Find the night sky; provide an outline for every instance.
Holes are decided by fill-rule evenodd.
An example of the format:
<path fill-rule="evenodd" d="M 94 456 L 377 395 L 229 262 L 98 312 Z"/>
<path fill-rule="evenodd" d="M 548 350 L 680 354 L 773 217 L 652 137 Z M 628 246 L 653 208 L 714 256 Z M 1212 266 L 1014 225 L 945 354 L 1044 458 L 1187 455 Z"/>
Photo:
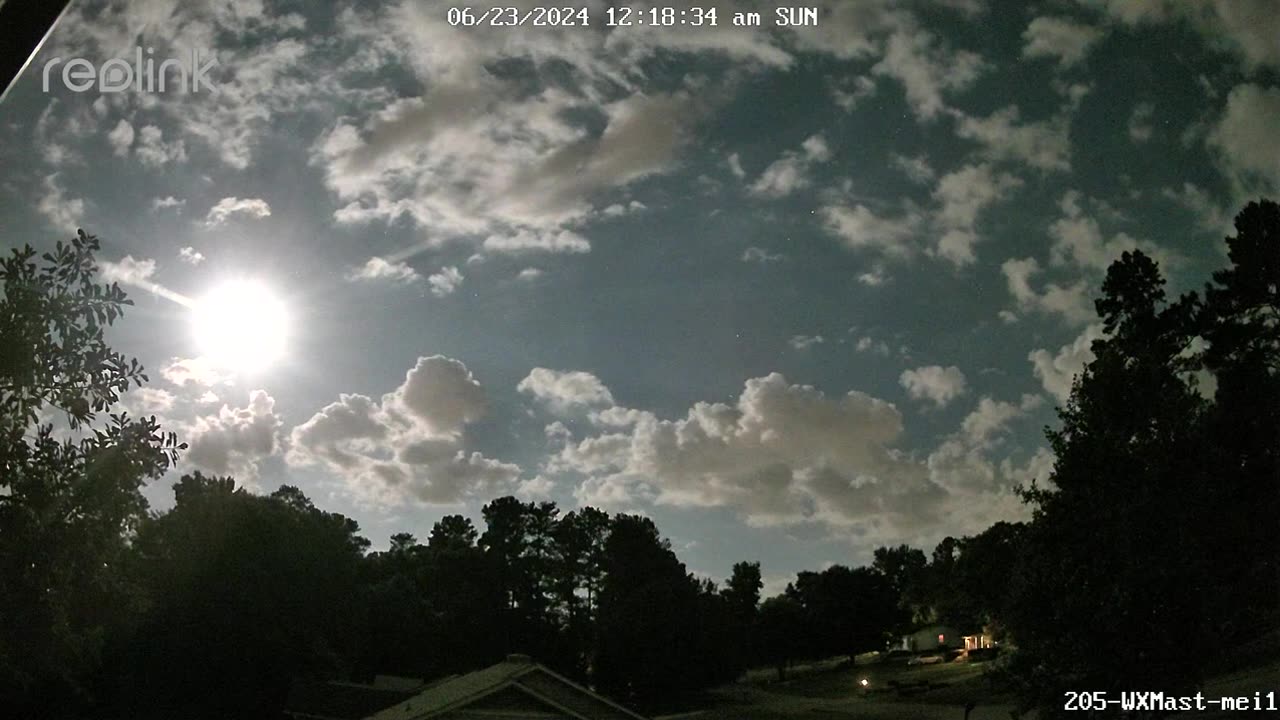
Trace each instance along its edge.
<path fill-rule="evenodd" d="M 1238 207 L 1280 187 L 1280 5 L 1271 1 L 822 2 L 819 27 L 774 28 L 769 3 L 718 1 L 718 27 L 606 28 L 605 3 L 578 0 L 591 14 L 590 27 L 450 27 L 445 2 L 77 2 L 0 108 L 0 243 L 46 248 L 82 227 L 102 238 L 101 271 L 136 300 L 110 340 L 149 367 L 152 382 L 121 401 L 130 412 L 153 414 L 192 445 L 177 470 L 227 474 L 259 492 L 294 483 L 326 509 L 353 515 L 379 548 L 398 530 L 425 537 L 434 521 L 507 494 L 651 515 L 693 572 L 722 578 L 735 560 L 762 560 L 768 594 L 801 569 L 867 561 L 876 545 L 905 542 L 922 547 L 1027 514 L 1012 487 L 1049 476 L 1053 461 L 1042 435 L 1100 332 L 1091 305 L 1109 262 L 1133 247 L 1157 257 L 1174 293 L 1197 287 L 1226 262 L 1223 238 Z M 40 73 L 50 58 L 133 59 L 137 46 L 187 61 L 193 48 L 217 57 L 212 92 L 72 92 L 56 66 L 46 94 Z M 732 28 L 733 11 L 766 10 L 762 28 Z M 146 490 L 156 509 L 172 505 L 169 478 Z"/>

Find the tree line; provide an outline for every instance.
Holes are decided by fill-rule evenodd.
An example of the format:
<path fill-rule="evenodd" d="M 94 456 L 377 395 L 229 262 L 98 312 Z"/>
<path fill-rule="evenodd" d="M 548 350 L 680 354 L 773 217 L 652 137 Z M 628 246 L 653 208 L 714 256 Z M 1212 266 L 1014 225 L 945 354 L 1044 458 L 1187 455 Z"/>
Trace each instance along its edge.
<path fill-rule="evenodd" d="M 1245 206 L 1227 243 L 1229 263 L 1199 292 L 1168 300 L 1158 265 L 1140 251 L 1127 252 L 1109 268 L 1096 306 L 1105 333 L 1047 435 L 1056 457 L 1051 476 L 1020 490 L 1033 513 L 1029 523 L 998 523 L 974 537 L 944 539 L 930 554 L 904 545 L 876 549 L 871 565 L 800 572 L 781 595 L 763 600 L 760 564 L 738 561 L 722 586 L 690 573 L 647 517 L 502 497 L 482 507 L 483 529 L 459 514 L 441 518 L 425 539 L 397 533 L 386 551 L 373 552 L 354 520 L 318 508 L 294 486 L 261 496 L 236 487 L 234 479 L 187 474 L 174 485 L 175 505 L 165 513 L 149 512 L 140 487 L 163 476 L 185 447 L 153 420 L 108 414 L 122 392 L 147 380 L 141 367 L 107 347 L 102 333 L 129 303 L 117 286 L 99 286 L 93 260 L 98 240 L 83 233 L 39 258 L 27 247 L 0 262 L 0 470 L 0 704 L 19 717 L 262 717 L 279 713 L 294 678 L 366 680 L 380 672 L 429 678 L 475 669 L 519 651 L 621 699 L 649 708 L 734 679 L 751 665 L 770 665 L 781 674 L 796 660 L 881 651 L 892 638 L 928 622 L 993 630 L 1016 650 L 998 663 L 992 676 L 1015 687 L 1023 704 L 1053 716 L 1065 689 L 1194 689 L 1212 672 L 1277 654 L 1280 608 L 1280 281 L 1280 206 L 1266 200 Z M 81 433 L 73 440 L 54 433 L 50 412 Z"/>

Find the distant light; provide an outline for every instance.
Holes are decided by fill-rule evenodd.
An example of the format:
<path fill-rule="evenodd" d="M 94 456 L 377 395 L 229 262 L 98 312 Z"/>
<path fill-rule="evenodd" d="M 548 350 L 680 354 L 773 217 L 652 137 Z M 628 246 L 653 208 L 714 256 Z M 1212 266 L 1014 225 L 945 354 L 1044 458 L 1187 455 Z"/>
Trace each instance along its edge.
<path fill-rule="evenodd" d="M 866 687 L 869 685 L 869 680 L 866 678 L 862 678 L 859 682 L 861 686 Z"/>

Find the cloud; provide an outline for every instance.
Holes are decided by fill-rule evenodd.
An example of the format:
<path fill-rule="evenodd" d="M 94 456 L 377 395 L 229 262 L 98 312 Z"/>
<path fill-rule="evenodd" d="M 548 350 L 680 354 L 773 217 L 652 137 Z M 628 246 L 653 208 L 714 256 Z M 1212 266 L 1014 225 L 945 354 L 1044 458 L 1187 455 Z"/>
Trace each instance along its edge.
<path fill-rule="evenodd" d="M 480 452 L 467 452 L 462 438 L 465 426 L 479 419 L 488 407 L 484 390 L 462 362 L 438 355 L 420 358 L 401 385 L 377 401 L 365 396 L 344 394 L 291 431 L 287 462 L 294 467 L 321 466 L 340 479 L 346 492 L 360 502 L 389 508 L 413 499 L 429 504 L 457 504 L 471 497 L 489 497 L 514 490 L 520 467 L 484 457 Z"/>
<path fill-rule="evenodd" d="M 84 199 L 69 197 L 60 182 L 58 173 L 52 173 L 43 179 L 43 190 L 37 204 L 37 210 L 43 215 L 60 231 L 69 231 L 81 226 L 81 222 L 85 209 Z"/>
<path fill-rule="evenodd" d="M 181 247 L 179 253 L 179 257 L 182 261 L 192 265 L 198 265 L 206 259 L 204 255 L 191 246 Z"/>
<path fill-rule="evenodd" d="M 862 353 L 874 353 L 886 357 L 890 355 L 891 351 L 887 343 L 882 340 L 877 340 L 869 336 L 860 336 L 855 343 L 855 351 Z"/>
<path fill-rule="evenodd" d="M 538 252 L 578 254 L 591 252 L 591 244 L 587 239 L 571 231 L 566 230 L 556 231 L 540 231 L 522 230 L 512 235 L 491 235 L 483 241 L 483 249 L 488 252 L 503 253 Z"/>
<path fill-rule="evenodd" d="M 1034 18 L 1023 33 L 1024 45 L 1022 53 L 1023 57 L 1030 58 L 1048 57 L 1056 60 L 1060 67 L 1069 67 L 1079 63 L 1084 59 L 1092 45 L 1102 38 L 1103 31 L 1095 27 L 1074 22 L 1064 18 L 1046 16 Z"/>
<path fill-rule="evenodd" d="M 490 76 L 452 84 L 447 76 L 432 78 L 432 88 L 424 96 L 396 100 L 359 125 L 343 120 L 316 144 L 316 159 L 325 169 L 327 185 L 344 205 L 335 216 L 341 222 L 391 221 L 403 216 L 446 237 L 489 235 L 493 237 L 553 238 L 570 223 L 582 220 L 592 213 L 591 195 L 672 169 L 692 123 L 703 113 L 703 103 L 686 92 L 637 94 L 591 109 L 603 120 L 600 132 L 591 132 L 565 119 L 571 110 L 587 110 L 580 99 L 552 86 L 533 96 L 522 96 Z"/>
<path fill-rule="evenodd" d="M 815 135 L 805 140 L 800 151 L 787 151 L 777 160 L 768 166 L 762 174 L 748 189 L 751 194 L 761 197 L 775 199 L 787 196 L 810 185 L 809 173 L 814 165 L 830 160 L 831 154 L 826 141 L 821 135 Z"/>
<path fill-rule="evenodd" d="M 738 153 L 732 153 L 726 158 L 726 163 L 732 174 L 736 177 L 740 179 L 744 178 L 746 174 L 742 166 Z"/>
<path fill-rule="evenodd" d="M 859 283 L 869 287 L 880 287 L 891 280 L 882 268 L 877 268 L 871 271 L 862 273 L 856 277 Z"/>
<path fill-rule="evenodd" d="M 616 203 L 608 206 L 601 210 L 602 215 L 613 218 L 620 217 L 642 211 L 647 209 L 646 204 L 633 200 L 625 205 L 620 203 Z"/>
<path fill-rule="evenodd" d="M 1066 171 L 1070 169 L 1069 121 L 1066 115 L 1062 114 L 1045 121 L 1020 123 L 1017 106 L 1008 106 L 984 118 L 971 117 L 956 111 L 957 125 L 956 132 L 959 137 L 977 142 L 981 145 L 983 154 L 991 160 L 1021 162 L 1032 168 L 1043 171 Z"/>
<path fill-rule="evenodd" d="M 1263 66 L 1280 67 L 1280 49 L 1274 39 L 1280 34 L 1280 19 L 1271 0 L 1208 0 L 1196 3 L 1186 3 L 1175 0 L 1107 0 L 1103 4 L 1107 13 L 1116 20 L 1131 25 L 1177 21 L 1185 21 L 1202 34 L 1211 44 L 1234 53 L 1252 70 Z"/>
<path fill-rule="evenodd" d="M 1168 250 L 1148 241 L 1136 239 L 1123 232 L 1114 234 L 1110 239 L 1104 239 L 1099 223 L 1092 217 L 1085 214 L 1084 206 L 1086 199 L 1078 192 L 1072 190 L 1065 193 L 1058 204 L 1064 214 L 1049 227 L 1049 234 L 1054 240 L 1051 250 L 1051 262 L 1057 266 L 1070 265 L 1095 272 L 1100 276 L 1123 252 L 1138 249 L 1157 260 L 1163 269 L 1167 270 L 1182 263 L 1183 259 L 1176 251 Z"/>
<path fill-rule="evenodd" d="M 912 181 L 919 184 L 924 184 L 930 182 L 936 177 L 936 173 L 930 165 L 926 156 L 920 155 L 911 157 L 896 153 L 891 153 L 890 158 L 891 164 L 905 175 Z"/>
<path fill-rule="evenodd" d="M 912 206 L 897 217 L 880 216 L 862 204 L 848 205 L 834 202 L 819 209 L 819 214 L 827 231 L 838 238 L 846 247 L 856 250 L 870 250 L 887 257 L 906 258 L 915 253 L 915 240 L 924 223 L 924 216 Z"/>
<path fill-rule="evenodd" d="M 849 79 L 841 79 L 834 81 L 830 84 L 830 92 L 836 105 L 846 112 L 852 112 L 861 101 L 874 95 L 876 91 L 876 84 L 873 78 L 865 76 L 859 76 Z"/>
<path fill-rule="evenodd" d="M 932 195 L 940 206 L 933 219 L 941 235 L 936 248 L 937 253 L 957 266 L 972 264 L 976 259 L 973 247 L 978 241 L 976 226 L 978 216 L 986 207 L 1004 198 L 1008 192 L 1021 186 L 1021 181 L 1006 173 L 994 173 L 988 164 L 966 166 L 941 178 Z"/>
<path fill-rule="evenodd" d="M 266 201 L 259 198 L 250 198 L 240 199 L 236 197 L 224 197 L 209 210 L 206 217 L 206 226 L 217 226 L 229 219 L 238 216 L 260 219 L 271 215 L 270 207 Z"/>
<path fill-rule="evenodd" d="M 743 262 L 752 262 L 764 264 L 779 262 L 785 259 L 785 255 L 778 253 L 771 253 L 765 249 L 753 246 L 745 249 L 740 259 Z"/>
<path fill-rule="evenodd" d="M 970 444 L 977 446 L 986 446 L 1007 429 L 1008 424 L 1013 420 L 1021 417 L 1043 405 L 1043 397 L 1032 394 L 1024 394 L 1019 403 L 999 401 L 989 397 L 981 398 L 978 405 L 961 423 L 961 431 Z"/>
<path fill-rule="evenodd" d="M 152 259 L 135 259 L 130 254 L 116 262 L 105 261 L 99 262 L 99 270 L 104 282 L 116 282 L 128 285 L 138 285 L 150 279 L 156 271 L 156 261 Z"/>
<path fill-rule="evenodd" d="M 1041 381 L 1043 387 L 1061 403 L 1065 403 L 1069 397 L 1073 380 L 1094 357 L 1091 347 L 1093 340 L 1105 337 L 1100 324 L 1092 324 L 1085 328 L 1077 338 L 1054 353 L 1044 349 L 1033 350 L 1027 357 L 1033 366 L 1034 375 Z"/>
<path fill-rule="evenodd" d="M 117 123 L 115 128 L 110 131 L 107 136 L 108 141 L 112 148 L 115 155 L 123 157 L 128 155 L 129 150 L 133 143 L 135 135 L 134 127 L 126 120 L 122 119 Z"/>
<path fill-rule="evenodd" d="M 528 375 L 517 384 L 517 391 L 532 396 L 559 414 L 567 414 L 580 409 L 605 407 L 614 405 L 613 396 L 607 387 L 593 374 L 582 371 L 560 371 L 539 367 L 531 370 Z"/>
<path fill-rule="evenodd" d="M 1178 203 L 1191 212 L 1200 229 L 1215 236 L 1216 239 L 1234 234 L 1232 213 L 1226 209 L 1203 189 L 1186 181 L 1180 190 L 1165 188 L 1162 192 L 1163 196 Z"/>
<path fill-rule="evenodd" d="M 930 401 L 940 409 L 967 392 L 967 384 L 963 372 L 955 366 L 942 367 L 935 365 L 905 370 L 900 376 L 899 381 L 913 399 Z"/>
<path fill-rule="evenodd" d="M 521 270 L 517 275 L 517 280 L 527 281 L 531 282 L 538 279 L 544 274 L 542 270 L 533 267 L 529 267 Z"/>
<path fill-rule="evenodd" d="M 244 481 L 251 481 L 257 477 L 257 462 L 276 453 L 278 446 L 278 436 L 282 421 L 274 410 L 274 399 L 262 389 L 250 393 L 248 406 L 241 408 L 231 408 L 224 404 L 215 415 L 196 418 L 185 434 L 189 447 L 183 458 L 196 466 L 218 474 L 231 474 Z"/>
<path fill-rule="evenodd" d="M 1128 122 L 1127 128 L 1129 136 L 1135 143 L 1143 143 L 1151 139 L 1154 129 L 1151 122 L 1155 108 L 1154 104 L 1143 102 L 1135 105 Z"/>
<path fill-rule="evenodd" d="M 815 346 L 825 342 L 825 338 L 820 335 L 809 336 L 805 335 L 794 335 L 788 341 L 789 345 L 796 350 L 801 351 L 805 351 Z"/>
<path fill-rule="evenodd" d="M 437 297 L 444 297 L 453 293 L 463 283 L 464 277 L 454 265 L 441 268 L 438 272 L 431 275 L 426 279 L 433 295 Z"/>
<path fill-rule="evenodd" d="M 420 280 L 421 276 L 405 262 L 391 262 L 381 257 L 370 257 L 362 267 L 354 269 L 346 275 L 346 279 L 353 282 L 364 281 L 384 281 L 407 284 Z"/>
<path fill-rule="evenodd" d="M 142 128 L 139 134 L 139 141 L 135 152 L 139 160 L 144 166 L 155 169 L 176 162 L 185 162 L 187 158 L 184 140 L 179 139 L 169 142 L 163 141 L 163 133 L 157 126 L 149 125 Z"/>
<path fill-rule="evenodd" d="M 953 491 L 933 480 L 934 470 L 895 448 L 903 433 L 902 416 L 893 405 L 857 391 L 831 397 L 813 387 L 791 384 L 778 373 L 748 380 L 734 404 L 698 402 L 679 420 L 665 420 L 638 410 L 636 421 L 621 432 L 613 429 L 577 440 L 563 428 L 553 436 L 562 446 L 547 464 L 546 474 L 579 476 L 575 494 L 580 502 L 610 507 L 633 507 L 642 503 L 688 507 L 726 507 L 740 514 L 752 526 L 815 525 L 872 543 L 903 541 L 935 533 L 939 519 L 975 516 L 973 530 L 979 530 L 995 518 L 1007 519 L 1024 512 L 998 466 L 981 484 L 956 471 L 944 477 L 962 489 Z"/>
<path fill-rule="evenodd" d="M 1274 140 L 1280 135 L 1280 87 L 1265 87 L 1255 84 L 1243 84 L 1235 87 L 1229 93 L 1225 110 L 1209 134 L 1207 142 L 1234 183 L 1238 195 L 1280 192 L 1280 144 Z"/>
<path fill-rule="evenodd" d="M 1059 317 L 1069 325 L 1083 325 L 1096 317 L 1090 297 L 1090 284 L 1083 279 L 1066 286 L 1055 283 L 1047 283 L 1043 291 L 1036 291 L 1031 284 L 1032 278 L 1041 272 L 1039 263 L 1033 258 L 1006 260 L 1001 266 L 1010 294 L 1014 297 L 1018 309 L 1024 313 L 1040 313 Z"/>
<path fill-rule="evenodd" d="M 186 199 L 179 199 L 172 196 L 167 196 L 162 198 L 158 197 L 152 199 L 151 208 L 153 212 L 168 208 L 180 208 L 184 207 L 186 203 Z"/>
<path fill-rule="evenodd" d="M 905 25 L 890 35 L 885 46 L 883 58 L 871 68 L 872 74 L 894 78 L 902 83 L 908 104 L 917 118 L 926 121 L 932 120 L 946 108 L 944 93 L 968 89 L 988 66 L 977 53 L 962 50 L 956 51 L 937 43 L 932 33 Z"/>
<path fill-rule="evenodd" d="M 231 377 L 222 371 L 211 361 L 203 357 L 191 358 L 182 358 L 174 357 L 161 366 L 160 373 L 163 378 L 174 385 L 182 387 L 192 386 L 197 387 L 208 387 L 229 382 Z"/>

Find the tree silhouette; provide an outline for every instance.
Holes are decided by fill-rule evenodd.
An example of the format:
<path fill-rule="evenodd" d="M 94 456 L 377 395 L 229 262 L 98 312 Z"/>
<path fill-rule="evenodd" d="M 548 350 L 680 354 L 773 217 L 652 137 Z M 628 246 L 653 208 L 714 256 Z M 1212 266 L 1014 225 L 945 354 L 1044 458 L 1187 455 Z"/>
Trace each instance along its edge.
<path fill-rule="evenodd" d="M 1077 380 L 1067 405 L 1059 410 L 1062 427 L 1048 434 L 1057 458 L 1049 487 L 1030 487 L 1024 495 L 1035 507 L 1008 607 L 1008 623 L 1019 648 L 1009 672 L 1021 683 L 1025 700 L 1048 716 L 1060 712 L 1061 690 L 1073 688 L 1108 690 L 1155 687 L 1174 692 L 1195 688 L 1227 652 L 1262 627 L 1274 627 L 1280 595 L 1274 532 L 1280 481 L 1276 457 L 1280 431 L 1277 415 L 1276 283 L 1280 281 L 1280 213 L 1274 203 L 1251 204 L 1236 218 L 1237 237 L 1230 239 L 1232 267 L 1216 274 L 1203 302 L 1194 293 L 1166 303 L 1163 279 L 1155 262 L 1140 252 L 1125 253 L 1109 270 L 1096 306 L 1108 336 L 1093 343 L 1094 358 Z M 1206 369 L 1219 384 L 1212 396 L 1196 377 Z"/>
<path fill-rule="evenodd" d="M 130 302 L 117 285 L 98 285 L 94 254 L 100 246 L 96 238 L 83 232 L 39 259 L 30 247 L 14 250 L 0 265 L 0 456 L 0 618 L 0 705 L 19 717 L 65 711 L 90 700 L 90 679 L 96 671 L 107 634 L 124 623 L 137 596 L 119 572 L 127 552 L 126 540 L 144 518 L 147 505 L 139 489 L 147 479 L 160 477 L 183 448 L 172 434 L 162 434 L 154 418 L 136 420 L 117 413 L 100 423 L 97 417 L 117 403 L 121 393 L 147 380 L 140 365 L 107 347 L 103 334 Z"/>

